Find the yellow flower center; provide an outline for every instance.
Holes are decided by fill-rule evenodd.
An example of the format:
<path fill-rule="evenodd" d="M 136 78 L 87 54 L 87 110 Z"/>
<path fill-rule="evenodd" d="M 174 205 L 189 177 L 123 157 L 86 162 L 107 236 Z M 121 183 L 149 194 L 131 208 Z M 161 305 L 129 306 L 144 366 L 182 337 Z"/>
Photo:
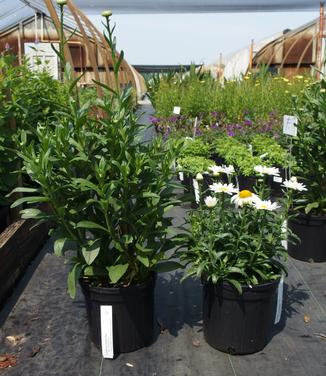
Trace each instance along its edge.
<path fill-rule="evenodd" d="M 243 199 L 247 198 L 252 197 L 252 192 L 248 190 L 242 190 L 241 192 L 240 190 L 239 196 L 242 200 Z"/>
<path fill-rule="evenodd" d="M 267 209 L 267 205 L 265 204 L 261 204 L 261 208 L 263 209 Z"/>

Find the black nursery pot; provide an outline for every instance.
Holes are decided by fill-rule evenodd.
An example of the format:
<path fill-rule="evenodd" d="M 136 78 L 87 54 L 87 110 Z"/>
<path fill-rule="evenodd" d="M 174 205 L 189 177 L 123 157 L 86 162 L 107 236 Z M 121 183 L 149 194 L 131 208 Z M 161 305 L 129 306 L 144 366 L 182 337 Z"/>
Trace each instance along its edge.
<path fill-rule="evenodd" d="M 191 208 L 195 209 L 198 208 L 198 204 L 196 203 L 194 186 L 193 185 L 193 179 L 194 179 L 191 175 L 185 174 L 183 179 L 182 184 L 184 188 L 185 193 L 189 194 L 191 198 Z"/>
<path fill-rule="evenodd" d="M 79 280 L 85 297 L 87 313 L 90 331 L 90 336 L 93 343 L 99 348 L 101 348 L 101 332 L 100 305 L 111 305 L 113 314 L 113 346 L 115 355 L 134 351 L 138 349 L 152 344 L 154 337 L 154 292 L 156 276 L 154 273 L 148 282 L 128 287 L 115 288 L 97 287 L 93 287 L 83 280 Z"/>
<path fill-rule="evenodd" d="M 185 191 L 190 192 L 194 191 L 193 190 L 193 180 L 192 182 L 193 178 L 190 175 L 186 174 L 185 173 L 183 179 L 182 184 L 184 187 Z"/>
<path fill-rule="evenodd" d="M 272 196 L 277 197 L 282 197 L 283 195 L 282 187 L 281 183 L 277 182 L 274 181 L 274 176 L 269 176 L 269 180 L 268 180 L 271 190 Z M 286 179 L 289 175 L 289 174 L 288 170 L 284 168 L 280 168 L 280 177 L 282 180 L 282 181 Z"/>
<path fill-rule="evenodd" d="M 258 352 L 264 348 L 271 338 L 275 318 L 277 299 L 277 288 L 280 280 L 251 287 L 243 286 L 243 293 L 241 296 L 231 285 L 224 283 L 217 285 L 210 283 L 204 283 L 203 288 L 203 320 L 204 336 L 208 344 L 221 351 L 232 354 L 248 354 Z"/>
<path fill-rule="evenodd" d="M 240 175 L 238 176 L 239 188 L 241 190 L 248 190 L 252 192 L 253 192 L 254 187 L 257 183 L 257 177 L 255 176 L 246 176 Z"/>
<path fill-rule="evenodd" d="M 288 243 L 288 252 L 291 257 L 298 260 L 312 262 L 326 262 L 326 216 L 311 216 L 302 213 L 297 217 L 289 220 L 288 225 L 291 230 L 301 239 L 296 245 Z"/>
<path fill-rule="evenodd" d="M 226 162 L 224 158 L 219 156 L 218 154 L 214 153 L 212 153 L 210 157 L 210 159 L 212 159 L 216 164 L 217 165 L 226 165 Z"/>

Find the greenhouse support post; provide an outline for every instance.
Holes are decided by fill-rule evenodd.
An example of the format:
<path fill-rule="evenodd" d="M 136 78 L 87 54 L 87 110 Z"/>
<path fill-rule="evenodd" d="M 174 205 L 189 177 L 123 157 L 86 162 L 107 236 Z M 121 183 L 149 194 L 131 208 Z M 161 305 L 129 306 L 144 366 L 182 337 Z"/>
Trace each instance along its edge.
<path fill-rule="evenodd" d="M 320 74 L 323 70 L 323 63 L 324 65 L 323 58 L 323 51 L 324 31 L 324 2 L 321 2 L 320 5 L 319 27 L 318 36 L 318 40 L 317 49 L 318 47 L 317 54 L 317 78 L 320 79 Z"/>

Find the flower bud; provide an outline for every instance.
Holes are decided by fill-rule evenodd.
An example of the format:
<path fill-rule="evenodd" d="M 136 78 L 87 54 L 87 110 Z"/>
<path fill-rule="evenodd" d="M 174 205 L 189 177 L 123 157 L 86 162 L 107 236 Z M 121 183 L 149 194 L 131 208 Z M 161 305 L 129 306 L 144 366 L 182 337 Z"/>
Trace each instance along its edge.
<path fill-rule="evenodd" d="M 67 4 L 67 0 L 57 0 L 57 5 L 61 6 L 65 6 Z"/>
<path fill-rule="evenodd" d="M 101 15 L 106 18 L 108 18 L 112 15 L 112 11 L 110 10 L 105 10 L 107 11 L 103 11 Z"/>
<path fill-rule="evenodd" d="M 217 204 L 217 200 L 216 198 L 211 196 L 207 196 L 204 200 L 206 206 L 211 209 L 215 207 Z"/>
<path fill-rule="evenodd" d="M 202 174 L 201 173 L 197 173 L 196 178 L 197 181 L 203 181 L 203 179 L 204 179 Z"/>

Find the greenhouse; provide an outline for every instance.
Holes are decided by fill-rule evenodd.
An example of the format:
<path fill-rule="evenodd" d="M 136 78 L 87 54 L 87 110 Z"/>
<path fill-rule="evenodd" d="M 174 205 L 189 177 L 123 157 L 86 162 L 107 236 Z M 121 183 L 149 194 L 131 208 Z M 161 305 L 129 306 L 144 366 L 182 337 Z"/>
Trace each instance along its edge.
<path fill-rule="evenodd" d="M 326 375 L 326 65 L 324 4 L 314 0 L 202 0 L 119 0 L 0 0 L 0 376 L 248 376 L 322 376 Z"/>

